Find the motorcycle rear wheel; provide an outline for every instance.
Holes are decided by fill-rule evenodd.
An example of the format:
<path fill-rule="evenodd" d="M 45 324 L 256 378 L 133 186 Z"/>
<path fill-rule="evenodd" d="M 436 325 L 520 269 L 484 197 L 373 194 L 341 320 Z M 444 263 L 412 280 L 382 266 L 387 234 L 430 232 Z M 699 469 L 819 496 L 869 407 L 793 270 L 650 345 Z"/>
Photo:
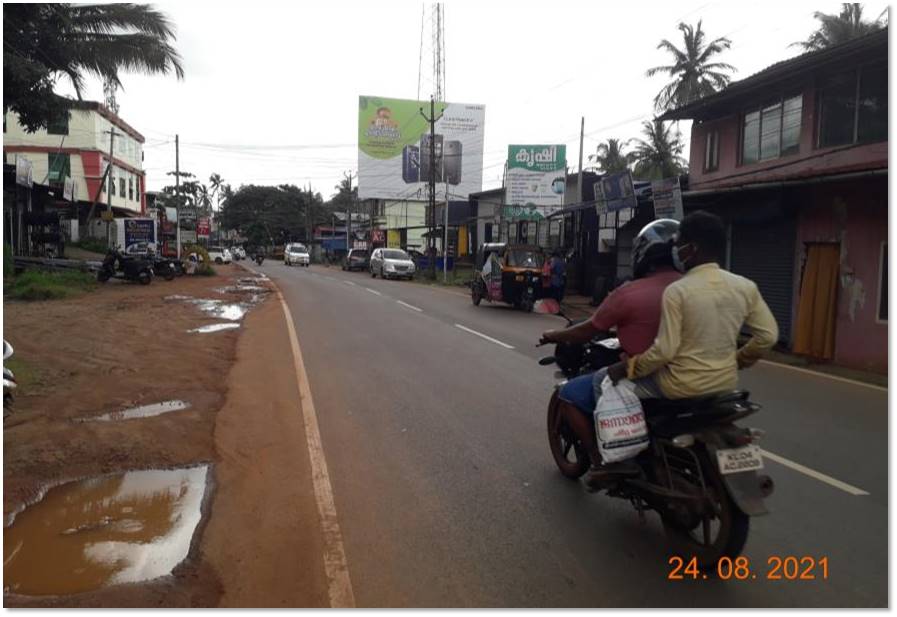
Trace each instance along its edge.
<path fill-rule="evenodd" d="M 588 471 L 590 464 L 587 452 L 576 439 L 569 427 L 560 415 L 558 390 L 552 394 L 548 407 L 547 426 L 550 450 L 558 468 L 565 477 L 575 481 Z"/>
<path fill-rule="evenodd" d="M 141 285 L 147 285 L 151 283 L 152 277 L 149 271 L 143 269 L 138 275 L 138 280 Z"/>
<path fill-rule="evenodd" d="M 702 448 L 695 453 L 700 462 L 707 487 L 713 501 L 715 516 L 703 516 L 695 526 L 686 525 L 674 516 L 661 514 L 664 528 L 676 554 L 696 557 L 698 568 L 710 574 L 716 574 L 718 562 L 724 557 L 734 559 L 741 554 L 746 543 L 749 531 L 750 517 L 739 509 L 730 496 L 715 465 L 706 450 Z M 689 480 L 682 479 L 683 484 Z"/>
<path fill-rule="evenodd" d="M 472 302 L 474 306 L 479 306 L 482 299 L 482 295 L 479 287 L 475 282 L 472 286 L 471 295 Z"/>

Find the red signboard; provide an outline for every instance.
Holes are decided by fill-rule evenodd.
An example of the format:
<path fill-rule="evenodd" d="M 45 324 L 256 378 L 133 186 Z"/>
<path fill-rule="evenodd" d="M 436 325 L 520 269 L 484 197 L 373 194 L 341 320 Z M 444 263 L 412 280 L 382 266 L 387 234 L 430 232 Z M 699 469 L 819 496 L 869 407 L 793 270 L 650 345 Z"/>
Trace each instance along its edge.
<path fill-rule="evenodd" d="M 206 236 L 206 237 L 210 235 L 210 228 L 209 219 L 206 217 L 198 218 L 196 230 L 198 236 Z"/>

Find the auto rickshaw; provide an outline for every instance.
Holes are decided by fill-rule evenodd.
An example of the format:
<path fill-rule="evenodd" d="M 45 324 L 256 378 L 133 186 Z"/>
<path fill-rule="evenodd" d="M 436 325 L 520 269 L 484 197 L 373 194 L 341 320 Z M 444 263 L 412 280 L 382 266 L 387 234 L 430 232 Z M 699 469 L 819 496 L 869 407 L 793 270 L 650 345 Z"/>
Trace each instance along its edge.
<path fill-rule="evenodd" d="M 545 260 L 545 254 L 539 246 L 531 245 L 496 243 L 484 243 L 478 252 L 475 277 L 471 284 L 471 297 L 474 305 L 478 305 L 484 299 L 490 302 L 503 302 L 526 311 L 532 311 L 535 301 L 545 295 L 543 289 L 542 270 Z"/>

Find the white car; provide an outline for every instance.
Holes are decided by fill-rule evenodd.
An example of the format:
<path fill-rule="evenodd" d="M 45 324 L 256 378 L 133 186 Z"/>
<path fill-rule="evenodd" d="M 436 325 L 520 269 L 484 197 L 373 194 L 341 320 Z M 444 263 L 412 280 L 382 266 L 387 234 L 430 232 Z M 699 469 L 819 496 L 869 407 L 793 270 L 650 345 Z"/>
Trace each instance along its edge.
<path fill-rule="evenodd" d="M 229 249 L 220 247 L 210 247 L 207 251 L 210 259 L 217 264 L 228 264 L 232 262 L 233 257 Z"/>
<path fill-rule="evenodd" d="M 310 256 L 306 247 L 302 244 L 294 244 L 296 243 L 286 245 L 284 252 L 284 263 L 289 266 L 295 264 L 307 267 L 310 265 Z"/>
<path fill-rule="evenodd" d="M 378 274 L 383 278 L 405 278 L 412 279 L 415 271 L 415 265 L 412 259 L 405 251 L 399 249 L 379 248 L 373 251 L 370 260 L 370 272 L 372 277 L 376 277 Z"/>

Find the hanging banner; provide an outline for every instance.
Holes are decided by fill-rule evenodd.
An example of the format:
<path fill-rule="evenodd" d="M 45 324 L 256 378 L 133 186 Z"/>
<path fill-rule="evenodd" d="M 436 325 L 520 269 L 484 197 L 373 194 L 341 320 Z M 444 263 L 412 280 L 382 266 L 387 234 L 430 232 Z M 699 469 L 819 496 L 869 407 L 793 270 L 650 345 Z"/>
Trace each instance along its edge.
<path fill-rule="evenodd" d="M 652 188 L 654 204 L 655 219 L 673 219 L 681 222 L 684 215 L 681 190 L 680 186 L 679 177 L 652 181 Z"/>
<path fill-rule="evenodd" d="M 430 102 L 367 96 L 360 96 L 359 101 L 358 134 L 358 198 L 402 199 L 426 195 L 428 181 L 435 180 L 438 195 L 450 193 L 453 198 L 466 200 L 470 193 L 482 190 L 482 174 L 485 106 L 481 105 L 450 103 L 435 103 L 435 132 L 431 140 L 429 121 L 422 114 L 430 115 Z"/>
<path fill-rule="evenodd" d="M 546 215 L 563 206 L 565 186 L 566 145 L 509 145 L 508 153 L 506 183 L 507 199 L 509 204 L 521 206 L 539 206 L 544 208 L 542 214 Z"/>
<path fill-rule="evenodd" d="M 613 212 L 626 208 L 635 208 L 637 204 L 631 172 L 627 171 L 616 174 L 608 175 L 601 179 L 595 186 L 597 208 L 600 215 L 602 210 Z"/>
<path fill-rule="evenodd" d="M 16 157 L 16 184 L 30 188 L 33 186 L 33 169 L 32 162 L 23 156 L 18 154 Z"/>

